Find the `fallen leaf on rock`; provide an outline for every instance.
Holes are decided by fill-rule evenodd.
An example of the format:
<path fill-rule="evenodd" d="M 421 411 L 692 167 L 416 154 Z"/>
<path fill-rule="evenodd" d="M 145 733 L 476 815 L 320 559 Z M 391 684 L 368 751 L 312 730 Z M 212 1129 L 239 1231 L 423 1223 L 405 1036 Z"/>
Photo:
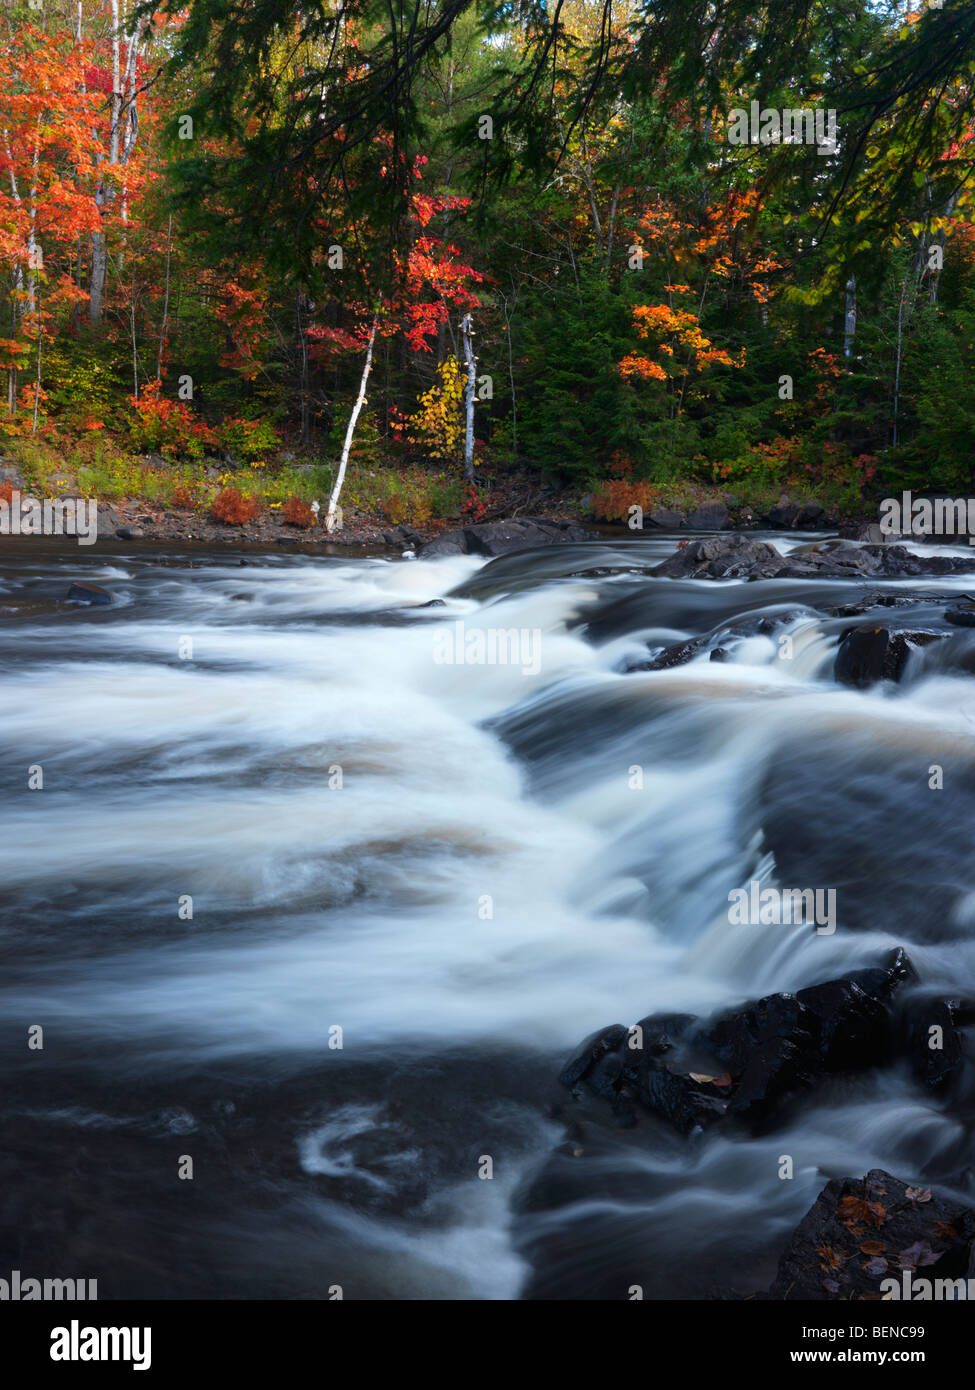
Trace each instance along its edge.
<path fill-rule="evenodd" d="M 838 1206 L 840 1220 L 846 1224 L 862 1222 L 868 1225 L 879 1226 L 887 1220 L 887 1211 L 880 1203 L 866 1201 L 860 1198 L 849 1196 L 841 1199 Z"/>
<path fill-rule="evenodd" d="M 867 1262 L 863 1267 L 866 1272 L 872 1275 L 880 1275 L 886 1272 L 888 1268 L 888 1261 L 882 1257 L 875 1257 Z"/>
<path fill-rule="evenodd" d="M 819 1257 L 824 1267 L 833 1270 L 837 1270 L 849 1257 L 837 1251 L 832 1247 L 828 1245 L 824 1245 L 815 1248 L 815 1252 Z"/>
<path fill-rule="evenodd" d="M 905 1269 L 919 1268 L 936 1264 L 944 1251 L 934 1251 L 926 1241 L 919 1241 L 899 1253 L 898 1257 L 900 1268 Z"/>
<path fill-rule="evenodd" d="M 882 1255 L 886 1252 L 887 1248 L 883 1243 L 874 1240 L 866 1242 L 859 1247 L 860 1251 L 864 1254 L 870 1256 L 878 1256 Z"/>
<path fill-rule="evenodd" d="M 913 1202 L 920 1204 L 930 1202 L 932 1198 L 931 1190 L 927 1189 L 908 1187 L 906 1190 L 906 1197 Z"/>

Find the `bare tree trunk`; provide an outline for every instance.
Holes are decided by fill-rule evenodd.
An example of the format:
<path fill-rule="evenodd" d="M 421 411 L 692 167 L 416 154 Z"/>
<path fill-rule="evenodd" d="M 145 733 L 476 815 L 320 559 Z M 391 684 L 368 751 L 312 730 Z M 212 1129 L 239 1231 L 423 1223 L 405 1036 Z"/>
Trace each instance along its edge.
<path fill-rule="evenodd" d="M 170 213 L 168 221 L 166 265 L 165 276 L 164 307 L 160 331 L 159 344 L 157 356 L 157 381 L 161 380 L 162 370 L 162 361 L 168 324 L 168 318 L 170 287 L 170 277 L 172 238 L 172 217 Z"/>
<path fill-rule="evenodd" d="M 892 433 L 892 444 L 896 449 L 898 442 L 899 387 L 902 356 L 903 320 L 904 299 L 906 291 L 906 279 L 903 285 L 898 308 L 897 339 L 896 361 L 894 391 Z"/>
<path fill-rule="evenodd" d="M 933 306 L 937 306 L 941 269 L 934 269 L 931 276 L 930 293 L 930 302 Z M 946 220 L 952 216 L 957 200 L 958 192 L 953 192 L 947 204 L 944 215 Z M 946 241 L 946 231 L 942 228 L 937 234 L 935 244 L 940 247 L 942 260 Z"/>
<path fill-rule="evenodd" d="M 516 392 L 513 365 L 513 352 L 511 318 L 509 311 L 509 302 L 506 296 L 502 295 L 508 351 L 509 373 L 512 407 L 512 449 L 515 460 L 518 458 Z"/>
<path fill-rule="evenodd" d="M 855 276 L 851 275 L 846 285 L 844 336 L 844 356 L 848 358 L 852 357 L 855 341 L 857 314 L 856 285 Z"/>
<path fill-rule="evenodd" d="M 136 281 L 133 273 L 132 290 L 130 301 L 130 320 L 133 362 L 134 396 L 138 400 L 139 392 L 138 363 L 137 348 L 135 303 L 136 293 Z"/>
<path fill-rule="evenodd" d="M 359 392 L 351 413 L 346 433 L 337 477 L 330 498 L 325 523 L 326 530 L 330 533 L 335 528 L 335 516 L 347 468 L 354 430 L 366 396 L 366 387 L 372 363 L 374 342 L 378 325 L 378 317 L 373 320 L 368 341 L 367 353 L 360 384 Z"/>
<path fill-rule="evenodd" d="M 474 484 L 474 408 L 476 377 L 476 368 L 472 345 L 472 320 L 469 312 L 461 319 L 461 328 L 467 371 L 467 381 L 465 393 L 466 417 L 464 464 L 464 478 L 466 482 Z"/>
<path fill-rule="evenodd" d="M 111 166 L 126 166 L 138 136 L 138 113 L 136 101 L 136 67 L 144 21 L 139 19 L 132 34 L 127 36 L 127 54 L 124 74 L 121 65 L 122 23 L 120 17 L 119 0 L 110 0 L 112 19 L 112 90 L 110 110 L 110 132 L 108 161 Z M 89 320 L 95 324 L 101 320 L 107 271 L 107 246 L 105 233 L 100 231 L 92 234 L 92 269 L 90 289 Z M 115 197 L 114 192 L 107 187 L 104 178 L 100 176 L 95 193 L 95 202 L 101 217 L 105 216 Z M 123 224 L 128 223 L 127 187 L 123 181 L 121 195 L 121 213 Z M 120 256 L 119 271 L 123 268 L 124 256 Z"/>
<path fill-rule="evenodd" d="M 36 434 L 38 423 L 39 399 L 41 388 L 41 377 L 42 343 L 43 331 L 39 305 L 38 307 L 37 318 L 38 333 L 35 395 L 33 411 L 32 434 Z"/>
<path fill-rule="evenodd" d="M 302 321 L 302 309 L 303 295 L 299 289 L 296 299 L 296 318 L 298 345 L 300 354 L 300 404 L 301 438 L 302 443 L 307 445 L 310 441 L 309 365 L 307 337 Z"/>

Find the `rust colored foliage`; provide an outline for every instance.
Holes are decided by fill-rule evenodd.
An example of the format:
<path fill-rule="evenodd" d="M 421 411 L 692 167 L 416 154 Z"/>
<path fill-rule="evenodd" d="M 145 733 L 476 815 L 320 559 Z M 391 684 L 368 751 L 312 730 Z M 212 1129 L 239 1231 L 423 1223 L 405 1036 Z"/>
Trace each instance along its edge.
<path fill-rule="evenodd" d="M 214 519 L 229 525 L 242 525 L 254 519 L 259 512 L 259 504 L 252 498 L 244 497 L 236 487 L 227 487 L 214 498 L 211 508 L 211 514 Z"/>
<path fill-rule="evenodd" d="M 307 529 L 314 525 L 315 517 L 310 506 L 292 495 L 288 500 L 282 512 L 282 520 L 287 524 L 292 526 Z"/>
<path fill-rule="evenodd" d="M 193 509 L 196 500 L 192 489 L 183 484 L 179 484 L 174 487 L 172 497 L 172 505 L 177 508 L 184 509 Z"/>
<path fill-rule="evenodd" d="M 653 493 L 650 484 L 620 479 L 613 479 L 602 483 L 593 495 L 593 511 L 596 516 L 607 521 L 626 521 L 630 514 L 630 508 L 635 505 L 647 511 L 652 504 Z"/>

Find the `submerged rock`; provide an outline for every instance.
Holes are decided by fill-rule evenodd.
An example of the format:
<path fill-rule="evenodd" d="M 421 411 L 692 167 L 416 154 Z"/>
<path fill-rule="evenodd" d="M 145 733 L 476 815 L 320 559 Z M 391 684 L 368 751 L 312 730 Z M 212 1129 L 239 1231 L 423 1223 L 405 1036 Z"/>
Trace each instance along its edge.
<path fill-rule="evenodd" d="M 779 1262 L 777 1274 L 767 1296 L 774 1300 L 882 1300 L 886 1295 L 903 1297 L 904 1283 L 966 1278 L 975 1232 L 975 1212 L 957 1202 L 936 1196 L 929 1188 L 911 1185 L 877 1168 L 861 1179 L 839 1178 L 828 1183 L 793 1234 Z M 951 1290 L 944 1289 L 940 1297 L 952 1298 Z"/>
<path fill-rule="evenodd" d="M 796 607 L 758 610 L 714 628 L 711 632 L 657 649 L 651 648 L 653 655 L 644 661 L 627 660 L 622 669 L 627 673 L 668 669 L 685 664 L 701 653 L 710 651 L 710 660 L 719 662 L 727 660 L 729 644 L 757 636 L 772 637 L 779 628 L 800 619 L 817 616 L 810 610 Z"/>
<path fill-rule="evenodd" d="M 68 600 L 93 606 L 106 606 L 112 604 L 113 600 L 109 592 L 98 586 L 81 583 L 72 583 L 67 594 Z"/>

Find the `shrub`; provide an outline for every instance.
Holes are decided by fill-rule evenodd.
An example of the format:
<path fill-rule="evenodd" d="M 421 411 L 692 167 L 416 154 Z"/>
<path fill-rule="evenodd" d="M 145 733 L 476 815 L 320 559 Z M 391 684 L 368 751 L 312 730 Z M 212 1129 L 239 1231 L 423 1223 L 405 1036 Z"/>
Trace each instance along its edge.
<path fill-rule="evenodd" d="M 197 500 L 192 489 L 183 483 L 179 483 L 174 486 L 172 494 L 172 506 L 177 508 L 186 509 L 190 509 L 194 507 Z"/>
<path fill-rule="evenodd" d="M 136 417 L 131 426 L 132 436 L 137 448 L 150 452 L 165 451 L 178 455 L 199 459 L 203 457 L 207 447 L 215 444 L 215 432 L 197 418 L 185 403 L 162 397 L 160 381 L 152 380 L 144 384 L 140 397 L 130 396 L 129 400 Z"/>
<path fill-rule="evenodd" d="M 243 496 L 236 487 L 227 487 L 214 498 L 211 507 L 211 514 L 214 519 L 230 525 L 242 525 L 251 520 L 258 514 L 259 506 L 255 499 Z"/>
<path fill-rule="evenodd" d="M 604 481 L 593 493 L 592 510 L 597 518 L 609 521 L 626 521 L 630 514 L 630 508 L 635 505 L 646 511 L 651 507 L 653 494 L 649 484 L 620 479 Z"/>
<path fill-rule="evenodd" d="M 291 495 L 288 500 L 282 513 L 282 520 L 289 525 L 306 529 L 312 527 L 315 521 L 315 515 L 308 504 Z"/>
<path fill-rule="evenodd" d="M 272 424 L 265 418 L 249 419 L 241 417 L 234 417 L 224 423 L 219 433 L 221 442 L 228 453 L 256 465 L 269 454 L 280 447 L 280 440 Z"/>

